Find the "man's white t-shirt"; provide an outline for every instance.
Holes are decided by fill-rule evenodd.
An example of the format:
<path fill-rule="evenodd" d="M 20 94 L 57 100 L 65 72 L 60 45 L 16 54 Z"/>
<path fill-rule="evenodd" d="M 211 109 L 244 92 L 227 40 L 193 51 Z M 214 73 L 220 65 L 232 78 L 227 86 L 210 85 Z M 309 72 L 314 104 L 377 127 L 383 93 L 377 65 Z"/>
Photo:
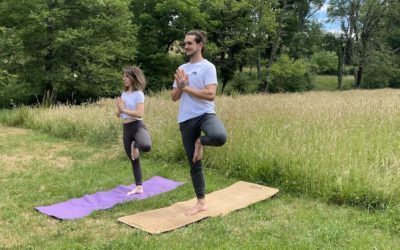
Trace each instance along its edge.
<path fill-rule="evenodd" d="M 188 86 L 192 88 L 199 89 L 203 89 L 208 85 L 213 84 L 217 85 L 217 78 L 216 69 L 214 65 L 206 59 L 204 59 L 196 63 L 187 63 L 180 66 L 179 69 L 183 69 L 186 75 L 188 75 L 189 81 Z M 180 105 L 178 119 L 178 123 L 197 117 L 206 113 L 215 113 L 215 105 L 214 101 L 210 101 L 198 98 L 190 95 L 185 92 L 181 94 Z M 177 86 L 176 82 L 174 81 L 173 87 L 176 88 Z"/>
<path fill-rule="evenodd" d="M 137 110 L 137 103 L 144 103 L 144 98 L 145 100 L 144 94 L 142 91 L 138 90 L 139 91 L 130 92 L 126 92 L 126 91 L 121 94 L 121 98 L 124 102 L 125 103 L 125 107 L 130 110 Z M 121 113 L 120 117 L 124 119 L 127 119 L 132 118 L 136 120 L 142 120 L 142 118 L 133 117 L 125 113 Z"/>

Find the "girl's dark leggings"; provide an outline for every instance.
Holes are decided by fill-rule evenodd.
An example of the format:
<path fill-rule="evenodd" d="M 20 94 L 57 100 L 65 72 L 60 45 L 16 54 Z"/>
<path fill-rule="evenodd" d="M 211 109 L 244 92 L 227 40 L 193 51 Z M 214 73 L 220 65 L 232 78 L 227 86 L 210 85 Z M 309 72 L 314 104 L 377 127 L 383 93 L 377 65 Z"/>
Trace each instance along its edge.
<path fill-rule="evenodd" d="M 192 160 L 194 153 L 196 139 L 201 135 L 201 131 L 205 134 L 201 138 L 201 144 L 205 146 L 221 146 L 226 143 L 227 138 L 227 134 L 224 126 L 221 121 L 217 118 L 215 114 L 207 114 L 202 115 L 183 122 L 179 124 L 183 143 L 190 167 L 190 172 L 192 181 L 197 198 L 201 199 L 205 197 L 205 184 L 202 164 L 200 160 L 194 163 L 193 164 Z"/>
<path fill-rule="evenodd" d="M 131 154 L 131 147 L 133 140 L 136 148 L 143 152 L 150 152 L 152 144 L 150 136 L 148 131 L 143 121 L 139 120 L 128 123 L 123 123 L 123 143 L 125 151 L 132 164 L 133 173 L 136 185 L 142 185 L 142 174 L 140 162 L 140 157 L 132 161 Z"/>

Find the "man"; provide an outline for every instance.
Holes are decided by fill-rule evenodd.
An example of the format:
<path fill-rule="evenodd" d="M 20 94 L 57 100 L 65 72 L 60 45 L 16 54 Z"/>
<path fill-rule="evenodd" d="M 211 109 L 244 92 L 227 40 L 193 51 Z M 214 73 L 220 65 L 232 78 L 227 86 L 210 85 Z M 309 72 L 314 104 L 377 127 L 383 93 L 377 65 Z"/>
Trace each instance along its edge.
<path fill-rule="evenodd" d="M 202 146 L 222 146 L 226 141 L 226 131 L 221 121 L 216 117 L 214 109 L 215 107 L 214 99 L 216 95 L 217 85 L 216 67 L 210 62 L 202 57 L 202 53 L 205 46 L 205 35 L 200 31 L 190 31 L 185 35 L 184 46 L 186 54 L 190 59 L 190 62 L 182 65 L 177 69 L 171 95 L 173 101 L 180 100 L 180 104 L 178 121 L 186 154 L 189 161 L 191 177 L 197 199 L 197 204 L 188 211 L 185 215 L 194 215 L 202 211 L 207 211 L 205 199 L 205 184 L 202 164 L 201 162 L 203 151 Z M 203 131 L 204 135 L 200 135 Z"/>

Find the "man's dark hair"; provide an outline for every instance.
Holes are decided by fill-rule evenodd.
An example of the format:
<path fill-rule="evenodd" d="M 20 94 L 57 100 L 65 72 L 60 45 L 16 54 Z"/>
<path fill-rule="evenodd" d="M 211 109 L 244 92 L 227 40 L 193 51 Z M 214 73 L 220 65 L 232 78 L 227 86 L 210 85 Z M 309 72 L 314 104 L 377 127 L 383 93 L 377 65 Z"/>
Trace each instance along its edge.
<path fill-rule="evenodd" d="M 191 35 L 195 36 L 195 39 L 196 43 L 201 43 L 199 42 L 203 43 L 202 52 L 204 51 L 206 43 L 206 33 L 204 31 L 198 30 L 192 30 L 188 32 L 187 31 L 186 36 Z"/>

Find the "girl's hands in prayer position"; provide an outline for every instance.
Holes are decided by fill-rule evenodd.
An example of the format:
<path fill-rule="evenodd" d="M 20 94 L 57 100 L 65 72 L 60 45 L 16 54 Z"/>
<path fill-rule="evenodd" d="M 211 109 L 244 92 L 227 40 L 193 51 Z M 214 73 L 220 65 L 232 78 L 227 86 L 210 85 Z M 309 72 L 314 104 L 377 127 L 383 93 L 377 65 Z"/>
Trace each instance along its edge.
<path fill-rule="evenodd" d="M 122 111 L 125 107 L 125 104 L 121 97 L 117 97 L 119 98 L 116 98 L 116 105 L 119 111 L 122 112 Z"/>

